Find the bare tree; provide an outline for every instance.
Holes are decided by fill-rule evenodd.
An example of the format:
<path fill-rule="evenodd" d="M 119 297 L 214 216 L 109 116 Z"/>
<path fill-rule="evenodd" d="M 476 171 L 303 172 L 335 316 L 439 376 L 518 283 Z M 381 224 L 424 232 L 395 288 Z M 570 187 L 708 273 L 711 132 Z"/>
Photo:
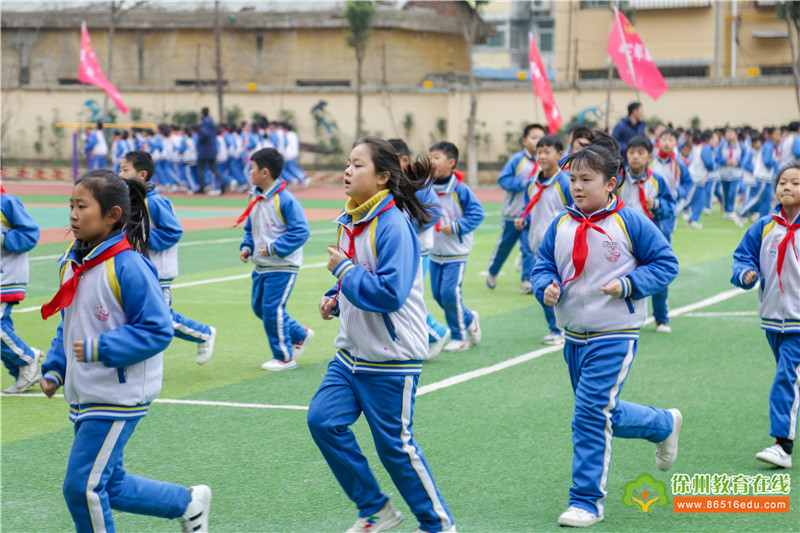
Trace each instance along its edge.
<path fill-rule="evenodd" d="M 348 46 L 354 48 L 357 62 L 357 78 L 356 82 L 357 94 L 356 139 L 361 138 L 362 126 L 362 109 L 363 97 L 362 86 L 363 82 L 362 75 L 363 62 L 366 50 L 366 44 L 371 32 L 371 20 L 375 12 L 372 2 L 365 0 L 347 1 L 344 10 L 344 16 L 346 20 L 345 39 Z"/>
<path fill-rule="evenodd" d="M 781 2 L 776 5 L 776 12 L 778 17 L 786 20 L 788 37 L 792 60 L 792 71 L 794 79 L 796 101 L 800 112 L 800 2 L 794 1 Z"/>
<path fill-rule="evenodd" d="M 475 187 L 478 183 L 478 158 L 475 135 L 478 98 L 477 82 L 475 76 L 473 66 L 473 53 L 480 20 L 479 10 L 482 5 L 486 4 L 487 0 L 476 0 L 473 7 L 467 2 L 462 3 L 466 8 L 461 20 L 463 33 L 467 48 L 468 74 L 470 101 L 470 110 L 467 124 L 466 147 L 467 165 L 466 178 L 469 185 Z"/>

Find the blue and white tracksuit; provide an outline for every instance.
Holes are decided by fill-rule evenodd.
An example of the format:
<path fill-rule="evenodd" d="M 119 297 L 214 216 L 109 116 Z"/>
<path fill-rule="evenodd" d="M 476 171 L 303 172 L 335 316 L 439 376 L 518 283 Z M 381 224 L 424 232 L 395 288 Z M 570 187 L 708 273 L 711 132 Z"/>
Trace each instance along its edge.
<path fill-rule="evenodd" d="M 675 212 L 674 214 L 676 219 L 678 214 L 686 206 L 690 199 L 694 188 L 694 182 L 687 166 L 679 155 L 673 154 L 663 158 L 659 149 L 649 164 L 649 167 L 653 173 L 662 176 L 667 184 L 676 202 Z M 670 233 L 674 232 L 674 226 Z"/>
<path fill-rule="evenodd" d="M 800 296 L 800 263 L 797 258 L 800 254 L 800 231 L 795 229 L 795 244 L 788 243 L 779 280 L 777 271 L 778 261 L 778 247 L 787 234 L 788 228 L 777 224 L 771 215 L 760 219 L 748 229 L 734 254 L 732 284 L 747 289 L 759 284 L 758 310 L 761 317 L 761 326 L 765 331 L 768 343 L 772 349 L 777 365 L 775 377 L 769 394 L 770 436 L 796 440 L 800 394 L 797 389 L 800 378 Z M 753 269 L 758 273 L 757 279 L 747 285 L 743 282 L 744 274 Z M 781 208 L 777 205 L 772 214 L 786 220 Z M 799 216 L 793 223 L 800 223 Z"/>
<path fill-rule="evenodd" d="M 174 329 L 174 336 L 181 339 L 197 343 L 209 341 L 211 337 L 211 330 L 208 325 L 195 321 L 176 312 L 171 306 L 171 286 L 174 279 L 178 274 L 178 245 L 183 233 L 183 229 L 174 211 L 170 200 L 158 193 L 157 188 L 149 186 L 146 201 L 151 224 L 150 229 L 149 254 L 151 260 L 157 270 L 160 284 L 166 303 L 170 308 Z"/>
<path fill-rule="evenodd" d="M 103 130 L 93 130 L 87 134 L 87 142 L 83 150 L 86 152 L 88 168 L 92 169 L 107 168 L 108 166 L 106 158 L 109 150 L 108 145 Z"/>
<path fill-rule="evenodd" d="M 121 162 L 125 155 L 132 150 L 132 145 L 130 141 L 121 138 L 112 140 L 111 154 L 112 152 L 112 169 L 115 174 L 119 174 Z"/>
<path fill-rule="evenodd" d="M 285 161 L 283 173 L 286 174 L 287 181 L 291 181 L 302 184 L 308 177 L 298 164 L 296 159 L 299 157 L 300 145 L 299 137 L 295 131 L 287 131 L 285 134 Z"/>
<path fill-rule="evenodd" d="M 710 203 L 709 188 L 708 184 L 712 183 L 711 174 L 718 169 L 716 160 L 713 149 L 707 143 L 703 142 L 692 147 L 689 158 L 690 162 L 689 167 L 689 171 L 692 177 L 694 184 L 693 191 L 690 197 L 689 203 L 690 207 L 690 222 L 698 222 L 703 213 L 704 208 Z"/>
<path fill-rule="evenodd" d="M 473 314 L 463 303 L 461 287 L 463 280 L 468 256 L 472 249 L 473 232 L 484 219 L 484 209 L 474 193 L 457 175 L 451 174 L 448 178 L 438 179 L 433 183 L 442 207 L 442 215 L 436 227 L 449 225 L 453 235 L 447 235 L 440 231 L 434 232 L 434 242 L 431 252 L 431 287 L 434 298 L 444 311 L 447 323 L 453 340 L 463 340 L 467 338 L 467 330 L 473 319 Z"/>
<path fill-rule="evenodd" d="M 257 188 L 250 191 L 250 201 L 259 196 L 263 198 L 255 204 L 245 224 L 245 236 L 239 250 L 247 249 L 250 254 L 250 260 L 255 266 L 252 276 L 252 307 L 255 314 L 263 323 L 274 358 L 284 362 L 293 359 L 293 346 L 303 341 L 307 334 L 306 328 L 293 319 L 286 311 L 285 307 L 294 285 L 298 271 L 303 261 L 303 245 L 309 237 L 310 230 L 302 205 L 287 188 L 284 180 L 276 180 L 264 192 Z M 260 250 L 265 247 L 266 251 L 263 255 Z"/>
<path fill-rule="evenodd" d="M 736 142 L 731 145 L 723 138 L 717 150 L 717 161 L 719 165 L 722 190 L 723 212 L 727 215 L 733 214 L 735 210 L 735 205 L 739 187 L 743 176 L 742 161 L 744 154 L 744 150 L 740 142 Z M 730 159 L 733 163 L 731 164 L 727 163 Z"/>
<path fill-rule="evenodd" d="M 747 199 L 738 213 L 743 216 L 756 211 L 760 217 L 768 216 L 772 208 L 777 162 L 775 155 L 775 148 L 771 141 L 765 141 L 758 150 L 751 150 L 749 164 L 755 183 Z"/>
<path fill-rule="evenodd" d="M 360 517 L 369 517 L 382 509 L 390 498 L 381 490 L 350 428 L 363 413 L 371 430 L 377 453 L 395 485 L 425 531 L 438 532 L 453 526 L 453 518 L 436 485 L 429 467 L 413 433 L 413 413 L 418 380 L 428 348 L 425 324 L 426 317 L 419 243 L 409 222 L 399 209 L 390 206 L 393 196 L 385 189 L 361 206 L 347 208 L 335 220 L 340 226 L 338 245 L 348 251 L 351 242 L 344 227 L 356 232 L 356 225 L 369 225 L 354 240 L 354 255 L 340 263 L 332 273 L 340 280 L 327 294 L 334 297 L 340 284 L 335 312 L 341 322 L 334 343 L 337 352 L 309 406 L 308 425 L 314 440 L 343 489 L 358 508 Z"/>
<path fill-rule="evenodd" d="M 3 191 L 0 195 L 0 217 L 2 221 L 2 242 L 0 246 L 0 297 L 2 308 L 2 360 L 11 375 L 17 379 L 20 367 L 27 366 L 35 360 L 35 353 L 15 332 L 11 315 L 13 307 L 25 298 L 26 288 L 29 278 L 28 252 L 36 246 L 40 233 L 39 227 L 26 211 L 22 203 L 18 198 Z"/>
<path fill-rule="evenodd" d="M 190 492 L 183 486 L 128 474 L 123 467 L 123 450 L 136 425 L 160 392 L 163 372 L 162 353 L 172 339 L 172 322 L 152 264 L 135 251 L 125 250 L 83 273 L 72 304 L 62 312 L 62 318 L 42 369 L 44 378 L 64 387 L 64 396 L 69 405 L 75 433 L 63 487 L 63 494 L 78 532 L 115 531 L 111 509 L 166 518 L 176 518 L 183 514 L 190 501 Z M 124 235 L 115 233 L 97 246 L 79 262 L 74 243 L 62 258 L 61 283 L 72 277 L 72 263 L 88 261 L 120 241 Z M 78 362 L 73 354 L 73 342 L 77 340 L 85 341 L 85 362 Z"/>
<path fill-rule="evenodd" d="M 514 222 L 526 205 L 523 199 L 526 190 L 539 168 L 536 158 L 524 149 L 511 157 L 504 166 L 498 178 L 498 184 L 506 191 L 501 205 L 502 229 L 489 262 L 488 271 L 492 276 L 497 276 L 515 244 L 519 242 L 523 259 L 522 280 L 528 279 L 534 262 L 533 254 L 522 237 L 522 231 L 516 229 Z"/>
<path fill-rule="evenodd" d="M 800 162 L 800 134 L 793 132 L 786 135 L 782 140 L 779 147 L 779 161 L 777 170 L 778 172 L 783 168 L 793 163 Z"/>
<path fill-rule="evenodd" d="M 644 187 L 646 196 L 653 199 L 654 205 L 650 213 L 653 222 L 671 245 L 671 236 L 675 226 L 675 212 L 676 202 L 666 181 L 663 177 L 647 169 L 647 173 L 639 176 L 632 176 L 629 167 L 625 167 L 622 182 L 618 187 L 616 193 L 621 200 L 630 208 L 645 215 L 645 208 L 640 204 L 639 187 Z M 653 313 L 656 320 L 663 323 L 669 323 L 668 288 L 667 286 L 652 295 Z"/>
<path fill-rule="evenodd" d="M 527 264 L 523 253 L 523 272 L 525 280 L 530 278 L 538 253 L 538 249 L 552 220 L 557 217 L 572 200 L 569 190 L 569 177 L 560 171 L 549 178 L 543 178 L 540 171 L 529 184 L 525 191 L 523 210 L 538 191 L 537 183 L 544 185 L 540 198 L 526 217 L 524 217 L 525 225 L 522 234 L 523 249 L 528 247 L 529 255 Z M 550 333 L 562 334 L 557 325 L 553 308 L 548 306 L 542 306 Z"/>
<path fill-rule="evenodd" d="M 597 515 L 603 515 L 613 436 L 625 438 L 641 438 L 657 443 L 666 439 L 673 431 L 673 418 L 669 411 L 623 401 L 618 398 L 637 350 L 638 333 L 647 315 L 646 297 L 666 287 L 678 274 L 678 261 L 662 233 L 644 216 L 626 206 L 617 212 L 595 223 L 609 236 L 592 229 L 587 232 L 588 253 L 582 274 L 564 286 L 555 309 L 558 325 L 566 330 L 565 356 L 575 396 L 575 405 L 572 426 L 574 452 L 569 505 L 578 507 Z M 534 295 L 542 302 L 545 288 L 554 281 L 560 284 L 574 276 L 573 251 L 575 236 L 579 223 L 565 212 L 551 224 L 540 247 L 532 281 Z M 603 294 L 600 288 L 615 278 L 621 281 L 624 290 L 621 298 Z M 615 209 L 619 200 L 613 196 L 609 203 L 594 215 Z M 567 210 L 581 219 L 586 217 L 573 205 Z"/>
<path fill-rule="evenodd" d="M 429 206 L 428 209 L 432 215 L 431 219 L 427 225 L 423 227 L 419 225 L 416 221 L 412 224 L 418 239 L 420 243 L 421 251 L 423 275 L 423 280 L 430 269 L 430 250 L 433 246 L 435 229 L 435 225 L 439 221 L 441 214 L 441 204 L 437 195 L 433 187 L 430 186 L 420 190 L 415 194 L 422 204 Z M 432 344 L 441 340 L 447 334 L 447 328 L 432 316 L 428 310 L 426 320 L 428 332 L 428 341 Z"/>

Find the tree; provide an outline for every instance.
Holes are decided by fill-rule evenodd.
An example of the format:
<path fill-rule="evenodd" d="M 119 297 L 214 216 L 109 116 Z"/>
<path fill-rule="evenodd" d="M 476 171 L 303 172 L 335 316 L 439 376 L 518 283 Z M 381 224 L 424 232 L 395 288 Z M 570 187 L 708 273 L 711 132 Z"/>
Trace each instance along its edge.
<path fill-rule="evenodd" d="M 344 16 L 346 20 L 345 37 L 346 43 L 355 50 L 357 66 L 357 76 L 356 83 L 357 93 L 356 138 L 360 138 L 362 130 L 362 105 L 363 101 L 362 86 L 362 67 L 366 49 L 366 44 L 371 34 L 371 21 L 375 11 L 372 2 L 364 0 L 347 1 L 344 8 Z"/>
<path fill-rule="evenodd" d="M 474 46 L 480 20 L 479 10 L 482 5 L 486 4 L 487 0 L 476 0 L 474 8 L 464 1 L 465 9 L 461 20 L 463 33 L 467 48 L 468 73 L 470 100 L 470 108 L 467 126 L 466 144 L 467 166 L 466 179 L 471 186 L 476 186 L 478 182 L 478 163 L 475 132 L 478 98 L 477 84 L 473 67 L 473 56 Z"/>
<path fill-rule="evenodd" d="M 799 112 L 800 110 L 800 2 L 792 1 L 781 2 L 776 5 L 776 11 L 778 18 L 782 18 L 786 21 L 789 44 L 792 60 L 792 71 L 794 79 L 795 89 L 795 94 Z"/>

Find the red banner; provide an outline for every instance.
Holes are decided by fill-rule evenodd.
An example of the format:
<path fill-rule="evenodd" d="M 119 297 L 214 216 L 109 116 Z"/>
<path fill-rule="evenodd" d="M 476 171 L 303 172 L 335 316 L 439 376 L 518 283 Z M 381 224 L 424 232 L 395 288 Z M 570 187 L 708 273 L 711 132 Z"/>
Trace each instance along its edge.
<path fill-rule="evenodd" d="M 541 101 L 543 105 L 547 120 L 549 134 L 556 134 L 563 121 L 560 112 L 555 102 L 549 82 L 536 44 L 532 34 L 529 34 L 530 46 L 530 65 L 531 77 L 535 93 Z"/>
<path fill-rule="evenodd" d="M 109 80 L 103 74 L 92 45 L 89 36 L 85 21 L 82 21 L 82 28 L 78 81 L 97 86 L 103 89 L 114 102 L 121 112 L 124 114 L 128 112 L 128 108 L 123 101 L 119 92 Z"/>
<path fill-rule="evenodd" d="M 667 90 L 668 86 L 636 31 L 622 12 L 616 10 L 617 14 L 607 43 L 607 50 L 615 64 L 621 78 L 627 85 L 643 91 L 656 100 Z"/>

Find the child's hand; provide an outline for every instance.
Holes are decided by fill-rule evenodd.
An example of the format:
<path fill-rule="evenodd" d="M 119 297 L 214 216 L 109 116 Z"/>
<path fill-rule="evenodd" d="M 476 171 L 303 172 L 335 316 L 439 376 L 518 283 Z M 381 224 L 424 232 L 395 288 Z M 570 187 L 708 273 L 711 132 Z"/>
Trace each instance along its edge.
<path fill-rule="evenodd" d="M 758 275 L 757 271 L 755 270 L 750 270 L 745 273 L 743 280 L 744 285 L 749 285 L 755 281 Z"/>
<path fill-rule="evenodd" d="M 448 224 L 445 224 L 441 225 L 440 230 L 441 228 L 441 233 L 443 233 L 446 235 L 452 235 L 453 231 L 451 226 L 448 222 Z"/>
<path fill-rule="evenodd" d="M 523 218 L 516 218 L 515 217 L 514 222 L 515 229 L 520 230 L 524 229 L 525 225 L 525 219 Z"/>
<path fill-rule="evenodd" d="M 619 298 L 622 296 L 623 290 L 622 284 L 620 280 L 616 278 L 605 285 L 601 289 L 606 295 L 610 295 Z"/>
<path fill-rule="evenodd" d="M 333 313 L 336 305 L 336 300 L 327 296 L 323 296 L 319 303 L 319 309 L 321 317 L 325 320 L 331 320 L 332 318 L 331 314 Z"/>
<path fill-rule="evenodd" d="M 329 271 L 333 272 L 338 265 L 348 257 L 336 246 L 330 246 L 326 249 L 330 255 L 327 267 Z"/>
<path fill-rule="evenodd" d="M 40 380 L 39 384 L 44 394 L 48 397 L 52 397 L 58 387 L 56 383 L 48 379 L 44 378 Z"/>
<path fill-rule="evenodd" d="M 84 348 L 85 344 L 83 340 L 73 341 L 73 349 L 75 357 L 78 362 L 84 362 Z"/>
<path fill-rule="evenodd" d="M 550 285 L 545 288 L 543 296 L 543 301 L 546 306 L 550 307 L 554 307 L 558 302 L 561 294 L 561 290 L 560 286 L 557 281 L 553 280 Z"/>
<path fill-rule="evenodd" d="M 242 262 L 247 263 L 249 259 L 250 253 L 249 249 L 245 248 L 241 250 L 240 255 L 240 259 Z"/>
<path fill-rule="evenodd" d="M 259 255 L 263 256 L 267 256 L 268 255 L 267 248 L 266 246 L 262 246 L 259 250 Z"/>
<path fill-rule="evenodd" d="M 651 197 L 647 197 L 646 199 L 646 203 L 648 210 L 652 210 L 654 205 L 654 201 Z"/>

